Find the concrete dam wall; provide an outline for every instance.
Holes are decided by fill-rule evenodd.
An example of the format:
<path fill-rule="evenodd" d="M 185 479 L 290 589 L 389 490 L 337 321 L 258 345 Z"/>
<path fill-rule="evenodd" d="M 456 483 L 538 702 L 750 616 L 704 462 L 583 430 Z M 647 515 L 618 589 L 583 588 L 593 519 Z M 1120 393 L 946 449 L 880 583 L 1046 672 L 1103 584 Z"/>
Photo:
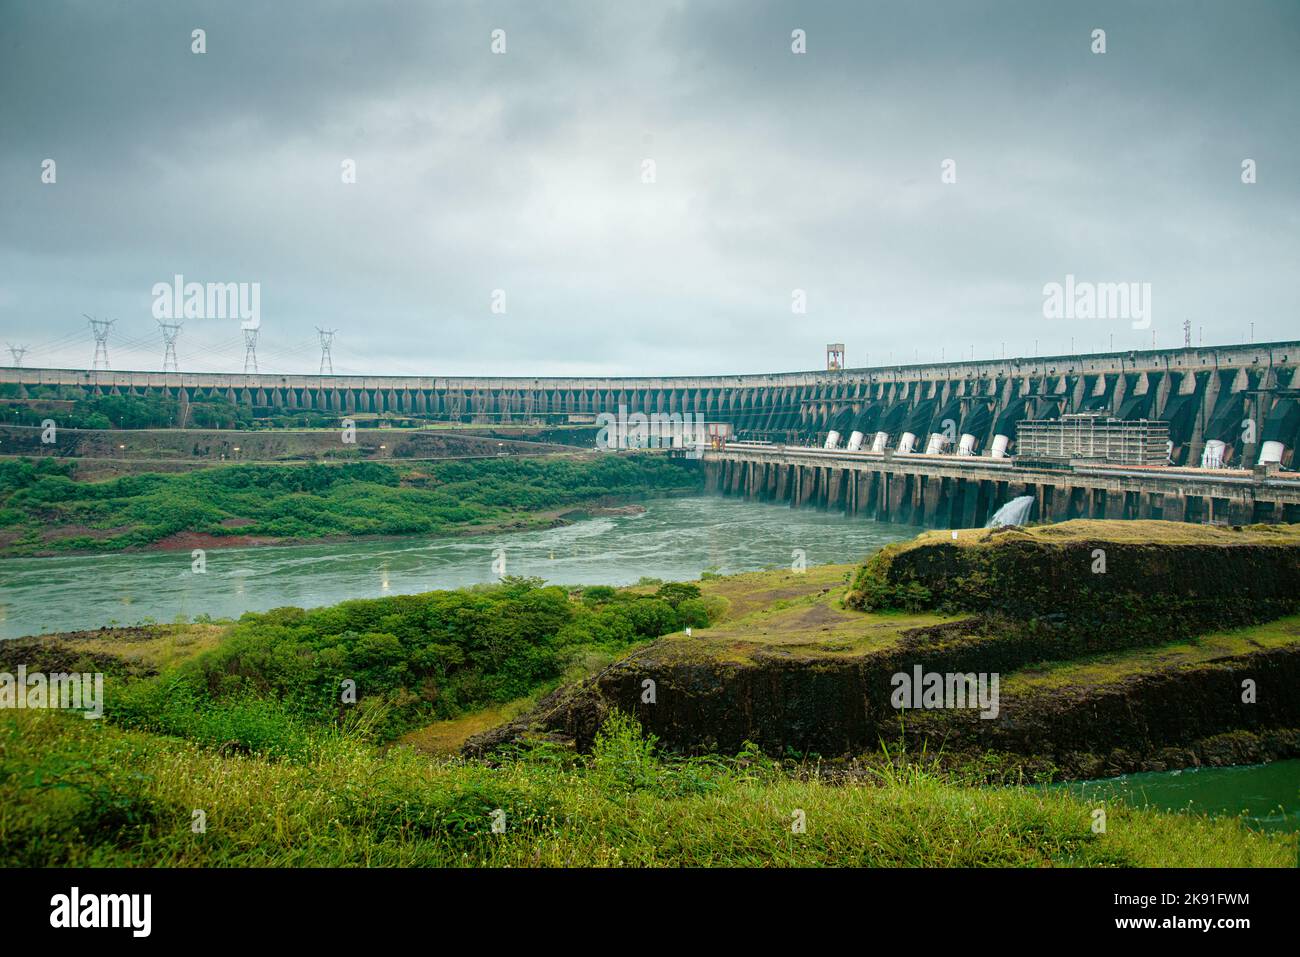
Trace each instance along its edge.
<path fill-rule="evenodd" d="M 1215 464 L 1253 466 L 1267 443 L 1289 465 L 1300 437 L 1300 340 L 1275 343 L 881 367 L 834 371 L 717 376 L 574 378 L 428 377 L 240 374 L 0 368 L 0 382 L 27 388 L 52 387 L 94 394 L 218 397 L 267 411 L 317 410 L 338 413 L 389 413 L 486 424 L 559 421 L 620 411 L 701 416 L 707 421 L 730 423 L 739 439 L 822 445 L 833 432 L 837 444 L 896 448 L 913 441 L 920 452 L 932 434 L 947 432 L 960 437 L 963 454 L 1014 453 L 1017 422 L 1093 411 L 1125 420 L 1155 419 L 1168 422 L 1173 464 L 1200 465 L 1207 442 L 1215 442 Z"/>

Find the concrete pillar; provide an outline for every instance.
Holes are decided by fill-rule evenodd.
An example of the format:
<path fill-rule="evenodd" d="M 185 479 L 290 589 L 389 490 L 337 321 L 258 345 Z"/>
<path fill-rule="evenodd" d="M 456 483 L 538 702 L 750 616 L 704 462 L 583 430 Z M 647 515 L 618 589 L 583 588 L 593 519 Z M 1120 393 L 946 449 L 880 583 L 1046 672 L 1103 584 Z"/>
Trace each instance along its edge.
<path fill-rule="evenodd" d="M 922 486 L 918 493 L 918 498 L 920 514 L 920 522 L 935 527 L 942 527 L 945 523 L 946 516 L 942 513 L 943 501 L 943 480 L 938 477 L 929 477 L 924 479 Z"/>
<path fill-rule="evenodd" d="M 1109 489 L 1102 492 L 1104 498 L 1103 507 L 1105 520 L 1119 520 L 1124 518 L 1124 508 L 1125 496 L 1123 492 L 1115 489 Z"/>
<path fill-rule="evenodd" d="M 1088 489 L 1089 507 L 1087 517 L 1095 519 L 1105 519 L 1106 495 L 1104 489 Z"/>
<path fill-rule="evenodd" d="M 911 476 L 903 474 L 890 474 L 888 510 L 891 522 L 906 523 L 910 517 L 911 509 Z"/>
<path fill-rule="evenodd" d="M 961 509 L 958 519 L 958 525 L 962 528 L 977 528 L 983 524 L 983 516 L 980 511 L 981 487 L 982 483 L 972 480 L 961 479 L 960 484 L 960 497 Z"/>

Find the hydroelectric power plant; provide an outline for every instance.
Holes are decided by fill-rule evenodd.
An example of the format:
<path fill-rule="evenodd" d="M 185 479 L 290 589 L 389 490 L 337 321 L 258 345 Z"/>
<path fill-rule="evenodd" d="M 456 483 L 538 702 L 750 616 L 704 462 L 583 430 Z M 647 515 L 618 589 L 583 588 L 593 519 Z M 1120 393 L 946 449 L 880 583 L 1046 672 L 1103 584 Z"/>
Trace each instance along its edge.
<path fill-rule="evenodd" d="M 702 449 L 708 485 L 714 491 L 937 527 L 982 526 L 998 508 L 1017 496 L 1032 496 L 1031 519 L 1146 518 L 1238 524 L 1300 521 L 1300 478 L 1294 471 L 1300 435 L 1300 340 L 1272 343 L 878 367 L 774 374 L 669 377 L 499 378 L 247 374 L 0 368 L 0 384 L 81 390 L 88 394 L 163 395 L 184 400 L 221 398 L 269 413 L 308 410 L 339 414 L 364 413 L 486 425 L 591 423 L 601 414 L 686 416 L 726 426 L 726 439 Z"/>

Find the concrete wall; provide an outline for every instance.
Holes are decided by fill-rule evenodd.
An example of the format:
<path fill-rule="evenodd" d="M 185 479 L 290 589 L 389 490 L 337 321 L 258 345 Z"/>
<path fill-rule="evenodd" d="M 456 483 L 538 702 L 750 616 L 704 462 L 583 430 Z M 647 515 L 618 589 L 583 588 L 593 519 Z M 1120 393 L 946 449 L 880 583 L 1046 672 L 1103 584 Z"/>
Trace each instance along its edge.
<path fill-rule="evenodd" d="M 258 375 L 0 368 L 0 383 L 73 387 L 92 393 L 216 396 L 260 408 L 333 412 L 394 412 L 487 423 L 502 423 L 605 412 L 692 413 L 733 424 L 739 436 L 784 441 L 816 442 L 838 423 L 849 428 L 861 417 L 902 407 L 910 412 L 929 407 L 933 415 L 916 429 L 937 431 L 944 408 L 987 421 L 978 432 L 981 451 L 992 441 L 997 416 L 1014 406 L 1030 416 L 1066 413 L 1100 405 L 1115 414 L 1130 397 L 1145 396 L 1148 417 L 1158 418 L 1167 410 L 1182 409 L 1174 438 L 1174 462 L 1198 464 L 1206 429 L 1221 401 L 1242 401 L 1241 416 L 1262 425 L 1281 400 L 1299 387 L 1300 341 L 1266 344 L 898 366 L 848 370 L 727 376 L 586 378 L 481 378 Z M 1235 461 L 1253 464 L 1258 444 L 1243 437 L 1229 445 Z M 923 449 L 927 436 L 917 431 Z"/>

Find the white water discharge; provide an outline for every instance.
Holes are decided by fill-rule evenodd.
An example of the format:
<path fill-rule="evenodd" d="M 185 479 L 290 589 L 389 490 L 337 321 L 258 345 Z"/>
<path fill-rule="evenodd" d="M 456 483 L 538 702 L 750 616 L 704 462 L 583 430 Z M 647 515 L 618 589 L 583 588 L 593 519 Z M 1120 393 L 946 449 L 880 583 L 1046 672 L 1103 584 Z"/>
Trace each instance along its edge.
<path fill-rule="evenodd" d="M 987 523 L 986 527 L 992 527 L 1022 525 L 1027 523 L 1035 501 L 1034 497 L 1026 495 L 1014 498 L 997 510 Z"/>

